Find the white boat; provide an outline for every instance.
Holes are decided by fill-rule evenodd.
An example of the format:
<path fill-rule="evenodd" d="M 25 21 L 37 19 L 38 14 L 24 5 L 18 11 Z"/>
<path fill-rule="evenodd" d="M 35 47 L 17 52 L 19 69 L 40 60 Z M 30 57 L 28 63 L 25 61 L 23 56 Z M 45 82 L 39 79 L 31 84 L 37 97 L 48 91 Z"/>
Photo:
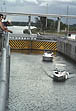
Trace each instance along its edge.
<path fill-rule="evenodd" d="M 58 67 L 57 66 L 53 73 L 53 80 L 58 81 L 63 81 L 67 80 L 69 76 L 69 72 L 66 71 L 66 69 L 65 65 L 61 64 L 59 64 Z"/>
<path fill-rule="evenodd" d="M 53 51 L 52 53 L 48 52 L 44 52 L 43 57 L 43 61 L 53 61 Z"/>

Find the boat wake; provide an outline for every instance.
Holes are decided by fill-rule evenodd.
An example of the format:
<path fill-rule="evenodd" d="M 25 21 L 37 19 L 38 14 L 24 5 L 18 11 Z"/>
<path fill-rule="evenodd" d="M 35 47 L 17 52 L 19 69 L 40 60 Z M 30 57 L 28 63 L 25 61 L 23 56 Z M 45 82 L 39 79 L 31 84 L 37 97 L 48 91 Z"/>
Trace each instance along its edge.
<path fill-rule="evenodd" d="M 76 74 L 71 74 L 73 73 L 69 74 L 68 79 L 75 78 Z"/>
<path fill-rule="evenodd" d="M 45 73 L 47 76 L 53 79 L 53 73 L 51 76 L 42 66 L 41 68 Z M 74 74 L 70 73 L 67 79 L 70 79 L 75 77 L 76 75 L 76 74 Z"/>
<path fill-rule="evenodd" d="M 47 76 L 53 79 L 53 75 L 50 75 L 42 66 L 41 68 L 45 73 Z"/>

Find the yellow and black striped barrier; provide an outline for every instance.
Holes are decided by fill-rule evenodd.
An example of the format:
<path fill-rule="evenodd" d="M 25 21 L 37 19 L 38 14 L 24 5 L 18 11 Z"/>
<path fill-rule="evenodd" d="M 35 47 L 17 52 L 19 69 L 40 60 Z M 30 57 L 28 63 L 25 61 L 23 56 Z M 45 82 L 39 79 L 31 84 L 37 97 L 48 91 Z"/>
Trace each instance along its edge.
<path fill-rule="evenodd" d="M 57 42 L 55 41 L 41 40 L 9 40 L 9 44 L 11 49 L 25 49 L 38 50 L 49 50 L 56 51 L 57 49 Z"/>

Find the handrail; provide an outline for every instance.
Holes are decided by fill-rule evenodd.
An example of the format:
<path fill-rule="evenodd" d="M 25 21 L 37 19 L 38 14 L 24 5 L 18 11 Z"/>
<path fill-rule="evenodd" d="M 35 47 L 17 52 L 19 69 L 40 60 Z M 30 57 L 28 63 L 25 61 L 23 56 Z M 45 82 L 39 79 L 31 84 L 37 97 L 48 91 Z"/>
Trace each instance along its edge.
<path fill-rule="evenodd" d="M 0 13 L 11 16 L 36 16 L 47 17 L 51 17 L 58 18 L 56 17 L 68 18 L 66 17 L 76 19 L 76 15 L 70 15 L 58 14 L 48 14 L 44 13 L 46 14 L 38 13 L 20 13 L 8 12 L 0 12 Z"/>
<path fill-rule="evenodd" d="M 6 34 L 3 34 L 3 39 L 2 43 L 3 41 L 2 45 L 3 43 L 2 52 L 1 66 L 0 80 L 0 111 L 5 111 L 6 109 L 6 104 L 7 106 L 6 102 L 8 99 L 8 94 L 9 86 L 8 88 L 9 84 L 9 80 L 10 68 L 10 57 L 9 44 L 9 38 L 8 33 L 4 33 Z M 7 68 L 6 66 L 7 63 Z"/>
<path fill-rule="evenodd" d="M 2 55 L 1 68 L 0 81 L 1 86 L 0 87 L 0 111 L 5 111 L 6 101 L 6 93 L 7 87 L 7 83 L 6 70 L 6 49 L 4 47 L 2 50 Z"/>

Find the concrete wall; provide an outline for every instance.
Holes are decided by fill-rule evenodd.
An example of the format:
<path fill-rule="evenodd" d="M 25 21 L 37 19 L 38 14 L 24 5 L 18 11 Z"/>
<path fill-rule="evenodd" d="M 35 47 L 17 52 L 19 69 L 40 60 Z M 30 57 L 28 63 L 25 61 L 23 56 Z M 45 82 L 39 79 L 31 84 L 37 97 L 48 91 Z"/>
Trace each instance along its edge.
<path fill-rule="evenodd" d="M 57 42 L 58 40 L 57 45 L 58 52 L 60 52 L 66 55 L 75 61 L 76 61 L 76 41 L 72 40 L 65 39 L 61 38 L 63 39 L 58 39 Z"/>

